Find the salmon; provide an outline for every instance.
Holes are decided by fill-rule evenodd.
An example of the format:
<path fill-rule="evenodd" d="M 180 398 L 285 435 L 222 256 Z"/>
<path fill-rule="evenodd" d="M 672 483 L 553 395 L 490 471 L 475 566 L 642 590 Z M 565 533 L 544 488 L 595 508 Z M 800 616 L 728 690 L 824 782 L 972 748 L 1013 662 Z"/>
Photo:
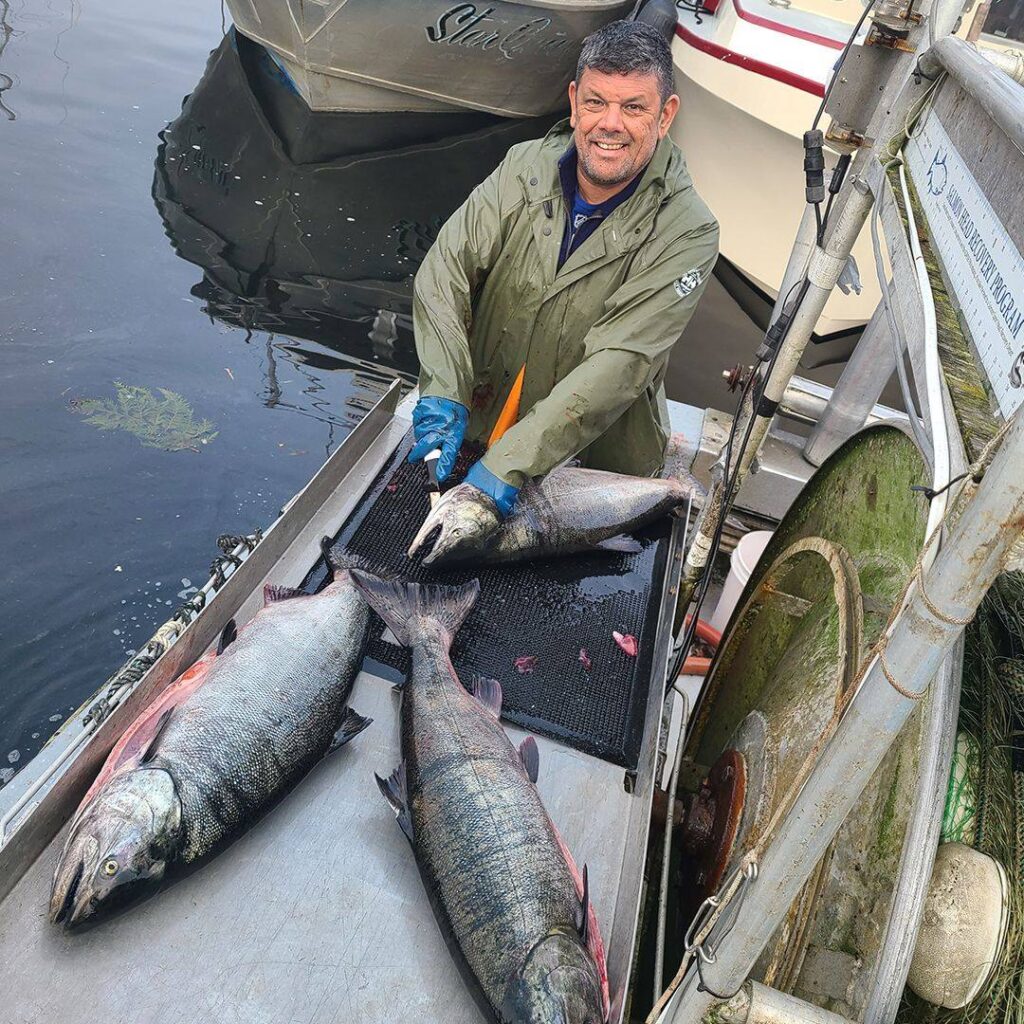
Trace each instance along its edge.
<path fill-rule="evenodd" d="M 453 637 L 478 597 L 477 582 L 454 588 L 384 582 L 354 570 L 357 585 L 400 642 L 412 649 L 412 672 L 403 689 L 401 716 L 402 762 L 389 778 L 377 780 L 412 847 L 436 917 L 451 950 L 487 1018 L 504 1024 L 600 1024 L 608 1018 L 608 996 L 601 937 L 590 900 L 586 868 L 578 873 L 542 802 L 536 786 L 540 761 L 536 741 L 530 736 L 517 750 L 500 724 L 501 689 L 497 681 L 478 680 L 471 695 L 459 680 L 448 656 Z"/>
<path fill-rule="evenodd" d="M 469 484 L 460 484 L 445 493 L 427 517 L 409 549 L 409 557 L 422 556 L 424 565 L 464 563 L 487 564 L 554 558 L 594 549 L 635 552 L 642 546 L 629 535 L 702 495 L 696 481 L 634 477 L 567 465 L 522 488 L 510 515 L 502 521 L 492 498 Z"/>
<path fill-rule="evenodd" d="M 370 611 L 346 568 L 339 568 L 326 589 L 313 596 L 290 588 L 266 586 L 263 607 L 232 641 L 225 636 L 217 654 L 201 658 L 136 719 L 115 746 L 73 820 L 53 877 L 50 918 L 71 928 L 156 889 L 171 869 L 200 862 L 239 835 L 329 752 L 343 745 L 371 723 L 346 705 L 364 655 Z"/>

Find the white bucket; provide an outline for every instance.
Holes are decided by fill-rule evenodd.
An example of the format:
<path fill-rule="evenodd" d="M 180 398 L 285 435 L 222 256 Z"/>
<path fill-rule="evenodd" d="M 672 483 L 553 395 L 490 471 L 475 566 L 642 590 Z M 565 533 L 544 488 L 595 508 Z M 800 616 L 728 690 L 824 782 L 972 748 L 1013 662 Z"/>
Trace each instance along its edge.
<path fill-rule="evenodd" d="M 742 537 L 731 555 L 730 570 L 717 605 L 710 621 L 710 625 L 720 631 L 725 628 L 745 586 L 772 536 L 772 531 L 752 531 Z"/>

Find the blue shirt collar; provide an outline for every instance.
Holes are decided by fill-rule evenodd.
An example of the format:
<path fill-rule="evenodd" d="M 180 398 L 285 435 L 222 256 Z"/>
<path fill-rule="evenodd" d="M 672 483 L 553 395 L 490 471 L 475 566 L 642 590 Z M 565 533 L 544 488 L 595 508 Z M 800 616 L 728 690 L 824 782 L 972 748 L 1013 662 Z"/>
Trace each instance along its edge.
<path fill-rule="evenodd" d="M 572 211 L 577 197 L 578 185 L 578 151 L 573 141 L 558 162 L 559 175 L 567 210 Z M 594 216 L 607 217 L 613 210 L 631 197 L 637 189 L 642 178 L 645 168 L 642 168 L 624 188 L 604 202 L 594 207 Z"/>

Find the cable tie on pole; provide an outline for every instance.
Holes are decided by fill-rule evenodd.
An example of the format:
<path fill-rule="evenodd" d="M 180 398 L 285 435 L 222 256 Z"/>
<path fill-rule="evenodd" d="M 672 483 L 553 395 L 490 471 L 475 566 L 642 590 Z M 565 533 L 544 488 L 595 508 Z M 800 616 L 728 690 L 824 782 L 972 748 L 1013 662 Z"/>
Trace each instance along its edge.
<path fill-rule="evenodd" d="M 943 487 L 936 489 L 923 485 L 911 485 L 910 491 L 921 493 L 930 501 L 949 490 L 953 485 L 960 481 L 972 476 L 975 482 L 980 482 L 980 478 L 974 476 L 971 471 L 966 471 L 951 479 Z"/>

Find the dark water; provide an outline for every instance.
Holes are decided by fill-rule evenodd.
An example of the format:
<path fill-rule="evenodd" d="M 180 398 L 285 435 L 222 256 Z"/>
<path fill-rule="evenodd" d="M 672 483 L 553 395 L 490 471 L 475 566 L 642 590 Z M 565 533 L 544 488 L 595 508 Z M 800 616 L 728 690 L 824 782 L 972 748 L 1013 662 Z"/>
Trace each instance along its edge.
<path fill-rule="evenodd" d="M 543 132 L 547 124 L 509 123 L 473 113 L 430 118 L 382 115 L 312 118 L 249 47 L 233 45 L 216 3 L 108 0 L 104 5 L 0 0 L 0 514 L 2 605 L 0 629 L 0 785 L 29 760 L 55 728 L 207 577 L 217 535 L 264 527 L 319 466 L 396 371 L 415 374 L 410 318 L 410 279 L 439 226 L 512 143 Z M 176 452 L 147 447 L 125 430 L 101 430 L 85 421 L 81 399 L 115 398 L 115 382 L 174 391 L 217 431 L 210 442 Z"/>

